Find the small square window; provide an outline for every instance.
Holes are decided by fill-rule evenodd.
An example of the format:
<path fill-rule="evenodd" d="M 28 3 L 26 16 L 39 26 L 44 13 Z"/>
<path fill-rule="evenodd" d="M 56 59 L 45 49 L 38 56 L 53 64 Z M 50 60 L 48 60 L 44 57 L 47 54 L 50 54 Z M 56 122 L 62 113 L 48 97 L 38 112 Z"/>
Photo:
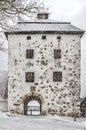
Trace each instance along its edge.
<path fill-rule="evenodd" d="M 26 72 L 26 82 L 34 82 L 34 72 Z"/>
<path fill-rule="evenodd" d="M 59 49 L 54 49 L 54 59 L 60 59 L 61 57 L 61 50 Z"/>
<path fill-rule="evenodd" d="M 31 40 L 31 36 L 27 36 L 27 40 Z"/>
<path fill-rule="evenodd" d="M 34 50 L 33 49 L 30 49 L 26 50 L 26 58 L 32 58 L 30 59 L 34 58 Z"/>
<path fill-rule="evenodd" d="M 62 81 L 62 72 L 53 72 L 53 81 L 56 82 Z"/>
<path fill-rule="evenodd" d="M 42 36 L 43 41 L 45 38 L 46 40 L 46 36 Z"/>
<path fill-rule="evenodd" d="M 61 36 L 57 36 L 57 39 L 60 40 L 61 40 Z"/>

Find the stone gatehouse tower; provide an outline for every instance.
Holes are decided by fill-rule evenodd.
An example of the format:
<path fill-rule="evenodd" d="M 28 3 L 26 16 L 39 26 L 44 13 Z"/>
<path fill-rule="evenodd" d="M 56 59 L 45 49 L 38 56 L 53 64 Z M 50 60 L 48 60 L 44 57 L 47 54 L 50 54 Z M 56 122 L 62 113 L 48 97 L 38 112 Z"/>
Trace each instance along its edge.
<path fill-rule="evenodd" d="M 80 45 L 80 41 L 84 31 L 74 26 L 70 23 L 66 22 L 59 22 L 53 21 L 48 19 L 48 14 L 46 13 L 41 13 L 43 14 L 38 14 L 37 18 L 35 21 L 23 22 L 18 22 L 17 29 L 11 32 L 5 32 L 6 35 L 8 39 L 9 45 L 9 65 L 8 88 L 8 110 L 14 112 L 29 115 L 33 114 L 35 111 L 39 111 L 39 114 L 49 114 L 47 113 L 54 114 L 72 116 L 77 115 L 75 116 L 79 116 L 80 112 L 79 93 L 80 95 L 80 60 L 81 58 L 80 53 L 81 49 Z"/>

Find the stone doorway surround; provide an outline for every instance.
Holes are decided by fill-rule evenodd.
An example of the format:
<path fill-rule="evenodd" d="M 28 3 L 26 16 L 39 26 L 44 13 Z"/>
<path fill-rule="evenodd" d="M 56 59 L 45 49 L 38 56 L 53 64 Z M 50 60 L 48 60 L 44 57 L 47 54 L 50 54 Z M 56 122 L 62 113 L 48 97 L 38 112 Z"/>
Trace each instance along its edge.
<path fill-rule="evenodd" d="M 43 97 L 39 94 L 38 93 L 31 93 L 31 94 L 29 94 L 24 97 L 24 115 L 41 115 L 42 112 L 42 104 L 44 103 L 44 100 Z M 37 113 L 39 113 L 37 114 Z M 35 104 L 34 103 L 35 103 Z M 38 111 L 38 112 L 37 112 Z"/>

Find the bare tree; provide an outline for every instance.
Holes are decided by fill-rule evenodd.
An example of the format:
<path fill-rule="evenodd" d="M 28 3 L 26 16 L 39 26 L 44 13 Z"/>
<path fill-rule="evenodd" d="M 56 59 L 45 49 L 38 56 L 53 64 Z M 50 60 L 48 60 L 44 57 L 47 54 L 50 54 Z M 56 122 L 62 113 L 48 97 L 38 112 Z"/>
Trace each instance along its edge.
<path fill-rule="evenodd" d="M 7 48 L 7 43 L 6 38 L 3 32 L 4 31 L 0 31 L 0 51 L 4 51 L 5 52 L 6 51 L 8 47 Z"/>
<path fill-rule="evenodd" d="M 10 24 L 14 22 L 19 19 L 27 17 L 32 17 L 32 15 L 38 13 L 36 12 L 46 11 L 47 9 L 46 7 L 45 9 L 44 2 L 40 0 L 0 0 L 0 26 L 4 29 L 9 29 Z"/>

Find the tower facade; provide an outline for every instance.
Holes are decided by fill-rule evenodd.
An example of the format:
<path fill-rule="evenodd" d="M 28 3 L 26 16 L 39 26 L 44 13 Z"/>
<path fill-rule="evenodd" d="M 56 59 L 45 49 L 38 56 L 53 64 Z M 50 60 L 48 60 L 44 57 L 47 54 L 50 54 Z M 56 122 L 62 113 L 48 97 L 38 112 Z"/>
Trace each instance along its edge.
<path fill-rule="evenodd" d="M 81 55 L 80 53 L 81 49 L 80 44 L 81 36 L 83 35 L 84 31 L 77 28 L 70 23 L 51 21 L 53 20 L 47 20 L 48 16 L 43 16 L 47 14 L 40 16 L 40 14 L 37 16 L 40 18 L 35 21 L 25 22 L 19 22 L 17 26 L 17 30 L 15 31 L 9 32 L 5 32 L 5 33 L 8 38 L 9 46 L 9 60 L 8 93 L 8 107 L 9 111 L 10 111 L 27 115 L 42 114 L 55 114 L 60 115 L 75 116 L 73 115 L 79 116 L 80 114 L 80 103 L 79 99 L 80 93 L 80 65 Z"/>

